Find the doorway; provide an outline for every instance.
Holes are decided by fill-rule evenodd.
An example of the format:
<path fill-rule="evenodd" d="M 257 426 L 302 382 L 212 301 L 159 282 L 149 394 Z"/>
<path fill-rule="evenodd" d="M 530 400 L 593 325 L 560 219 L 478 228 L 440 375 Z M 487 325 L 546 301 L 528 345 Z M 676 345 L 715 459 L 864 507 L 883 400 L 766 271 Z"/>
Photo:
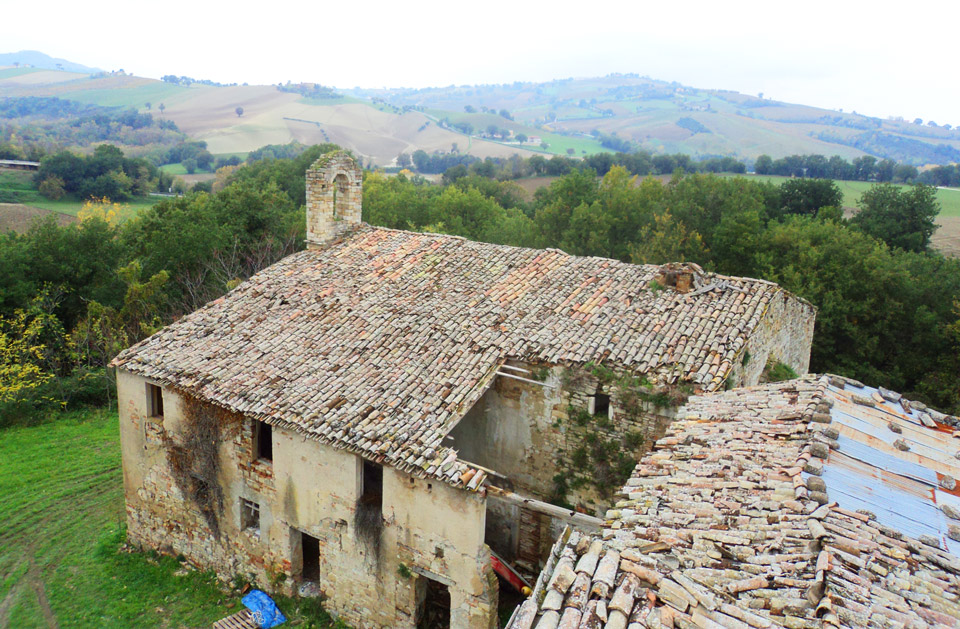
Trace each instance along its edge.
<path fill-rule="evenodd" d="M 306 581 L 319 581 L 320 569 L 319 540 L 305 533 L 301 533 L 302 563 L 301 578 Z"/>
<path fill-rule="evenodd" d="M 420 575 L 417 580 L 416 587 L 416 625 L 417 629 L 449 629 L 451 606 L 449 589 L 446 585 L 424 576 Z"/>

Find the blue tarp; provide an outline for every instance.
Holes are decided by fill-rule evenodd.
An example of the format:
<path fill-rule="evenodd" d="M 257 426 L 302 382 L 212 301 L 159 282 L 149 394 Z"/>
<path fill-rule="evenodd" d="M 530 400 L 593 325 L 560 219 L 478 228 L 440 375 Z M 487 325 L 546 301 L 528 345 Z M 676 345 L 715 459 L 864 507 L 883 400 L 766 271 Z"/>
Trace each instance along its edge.
<path fill-rule="evenodd" d="M 254 618 L 262 629 L 268 629 L 280 625 L 286 621 L 286 619 L 273 600 L 265 593 L 259 590 L 253 590 L 242 598 L 241 602 L 254 614 Z"/>

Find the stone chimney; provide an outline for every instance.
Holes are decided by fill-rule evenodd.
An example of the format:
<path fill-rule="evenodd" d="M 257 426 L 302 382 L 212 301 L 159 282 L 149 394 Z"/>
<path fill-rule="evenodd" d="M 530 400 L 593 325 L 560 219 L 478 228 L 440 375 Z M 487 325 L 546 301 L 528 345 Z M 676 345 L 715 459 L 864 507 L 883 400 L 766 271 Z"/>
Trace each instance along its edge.
<path fill-rule="evenodd" d="M 306 231 L 307 249 L 313 249 L 323 247 L 347 232 L 357 227 L 361 222 L 362 198 L 362 172 L 352 157 L 343 151 L 336 151 L 320 157 L 306 172 Z"/>
<path fill-rule="evenodd" d="M 654 279 L 662 286 L 675 288 L 678 293 L 686 293 L 702 286 L 703 271 L 701 267 L 694 263 L 668 263 L 660 266 L 657 274 Z"/>

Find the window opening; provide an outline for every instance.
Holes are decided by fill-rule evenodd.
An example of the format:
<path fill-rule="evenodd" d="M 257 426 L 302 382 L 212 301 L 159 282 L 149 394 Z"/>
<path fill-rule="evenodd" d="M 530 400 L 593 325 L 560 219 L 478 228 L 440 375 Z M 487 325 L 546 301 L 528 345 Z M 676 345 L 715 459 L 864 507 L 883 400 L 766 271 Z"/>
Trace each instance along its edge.
<path fill-rule="evenodd" d="M 338 202 L 341 201 L 340 197 L 347 194 L 348 186 L 349 182 L 346 176 L 342 172 L 334 178 L 333 195 L 333 218 L 338 220 L 342 218 Z"/>
<path fill-rule="evenodd" d="M 355 513 L 355 527 L 359 538 L 365 541 L 369 549 L 369 558 L 379 563 L 379 553 L 383 524 L 382 507 L 383 469 L 381 465 L 361 459 L 360 471 L 360 492 Z"/>
<path fill-rule="evenodd" d="M 265 461 L 272 461 L 273 457 L 272 450 L 272 430 L 270 425 L 262 421 L 256 420 L 254 426 L 254 430 L 255 450 L 257 459 Z"/>
<path fill-rule="evenodd" d="M 146 385 L 147 401 L 147 412 L 149 417 L 162 419 L 164 414 L 163 405 L 163 399 L 162 388 L 159 386 L 147 383 Z"/>
<path fill-rule="evenodd" d="M 260 508 L 258 503 L 241 498 L 241 530 L 252 529 L 255 533 L 259 534 L 260 524 Z"/>
<path fill-rule="evenodd" d="M 302 565 L 301 576 L 303 580 L 312 581 L 318 581 L 320 572 L 319 549 L 319 540 L 305 533 L 301 533 Z"/>
<path fill-rule="evenodd" d="M 593 414 L 599 416 L 609 416 L 610 400 L 610 396 L 600 392 L 596 392 L 594 399 L 594 409 Z"/>
<path fill-rule="evenodd" d="M 361 501 L 367 503 L 372 503 L 376 504 L 377 510 L 381 510 L 382 504 L 383 469 L 381 465 L 365 460 L 363 460 L 362 475 L 362 490 Z"/>

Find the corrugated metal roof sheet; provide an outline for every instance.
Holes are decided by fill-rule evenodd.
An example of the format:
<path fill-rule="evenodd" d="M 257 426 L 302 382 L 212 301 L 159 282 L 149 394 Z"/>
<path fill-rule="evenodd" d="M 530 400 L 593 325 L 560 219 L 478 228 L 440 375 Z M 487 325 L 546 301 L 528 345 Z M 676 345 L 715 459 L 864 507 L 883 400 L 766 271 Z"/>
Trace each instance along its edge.
<path fill-rule="evenodd" d="M 930 428 L 923 424 L 918 411 L 887 400 L 879 401 L 878 389 L 848 385 L 843 389 L 828 387 L 827 396 L 834 402 L 830 412 L 834 427 L 839 431 L 838 448 L 831 451 L 824 467 L 822 477 L 828 488 L 830 498 L 849 511 L 866 511 L 875 515 L 878 522 L 911 537 L 927 536 L 941 541 L 941 547 L 960 558 L 960 543 L 947 537 L 949 521 L 938 505 L 945 503 L 960 508 L 960 497 L 941 488 L 941 480 L 945 474 L 955 478 L 960 474 L 960 462 L 953 455 L 955 444 L 950 437 L 952 430 L 944 426 Z M 909 449 L 904 451 L 893 444 L 901 439 Z M 873 405 L 857 402 L 854 396 L 872 400 Z"/>

